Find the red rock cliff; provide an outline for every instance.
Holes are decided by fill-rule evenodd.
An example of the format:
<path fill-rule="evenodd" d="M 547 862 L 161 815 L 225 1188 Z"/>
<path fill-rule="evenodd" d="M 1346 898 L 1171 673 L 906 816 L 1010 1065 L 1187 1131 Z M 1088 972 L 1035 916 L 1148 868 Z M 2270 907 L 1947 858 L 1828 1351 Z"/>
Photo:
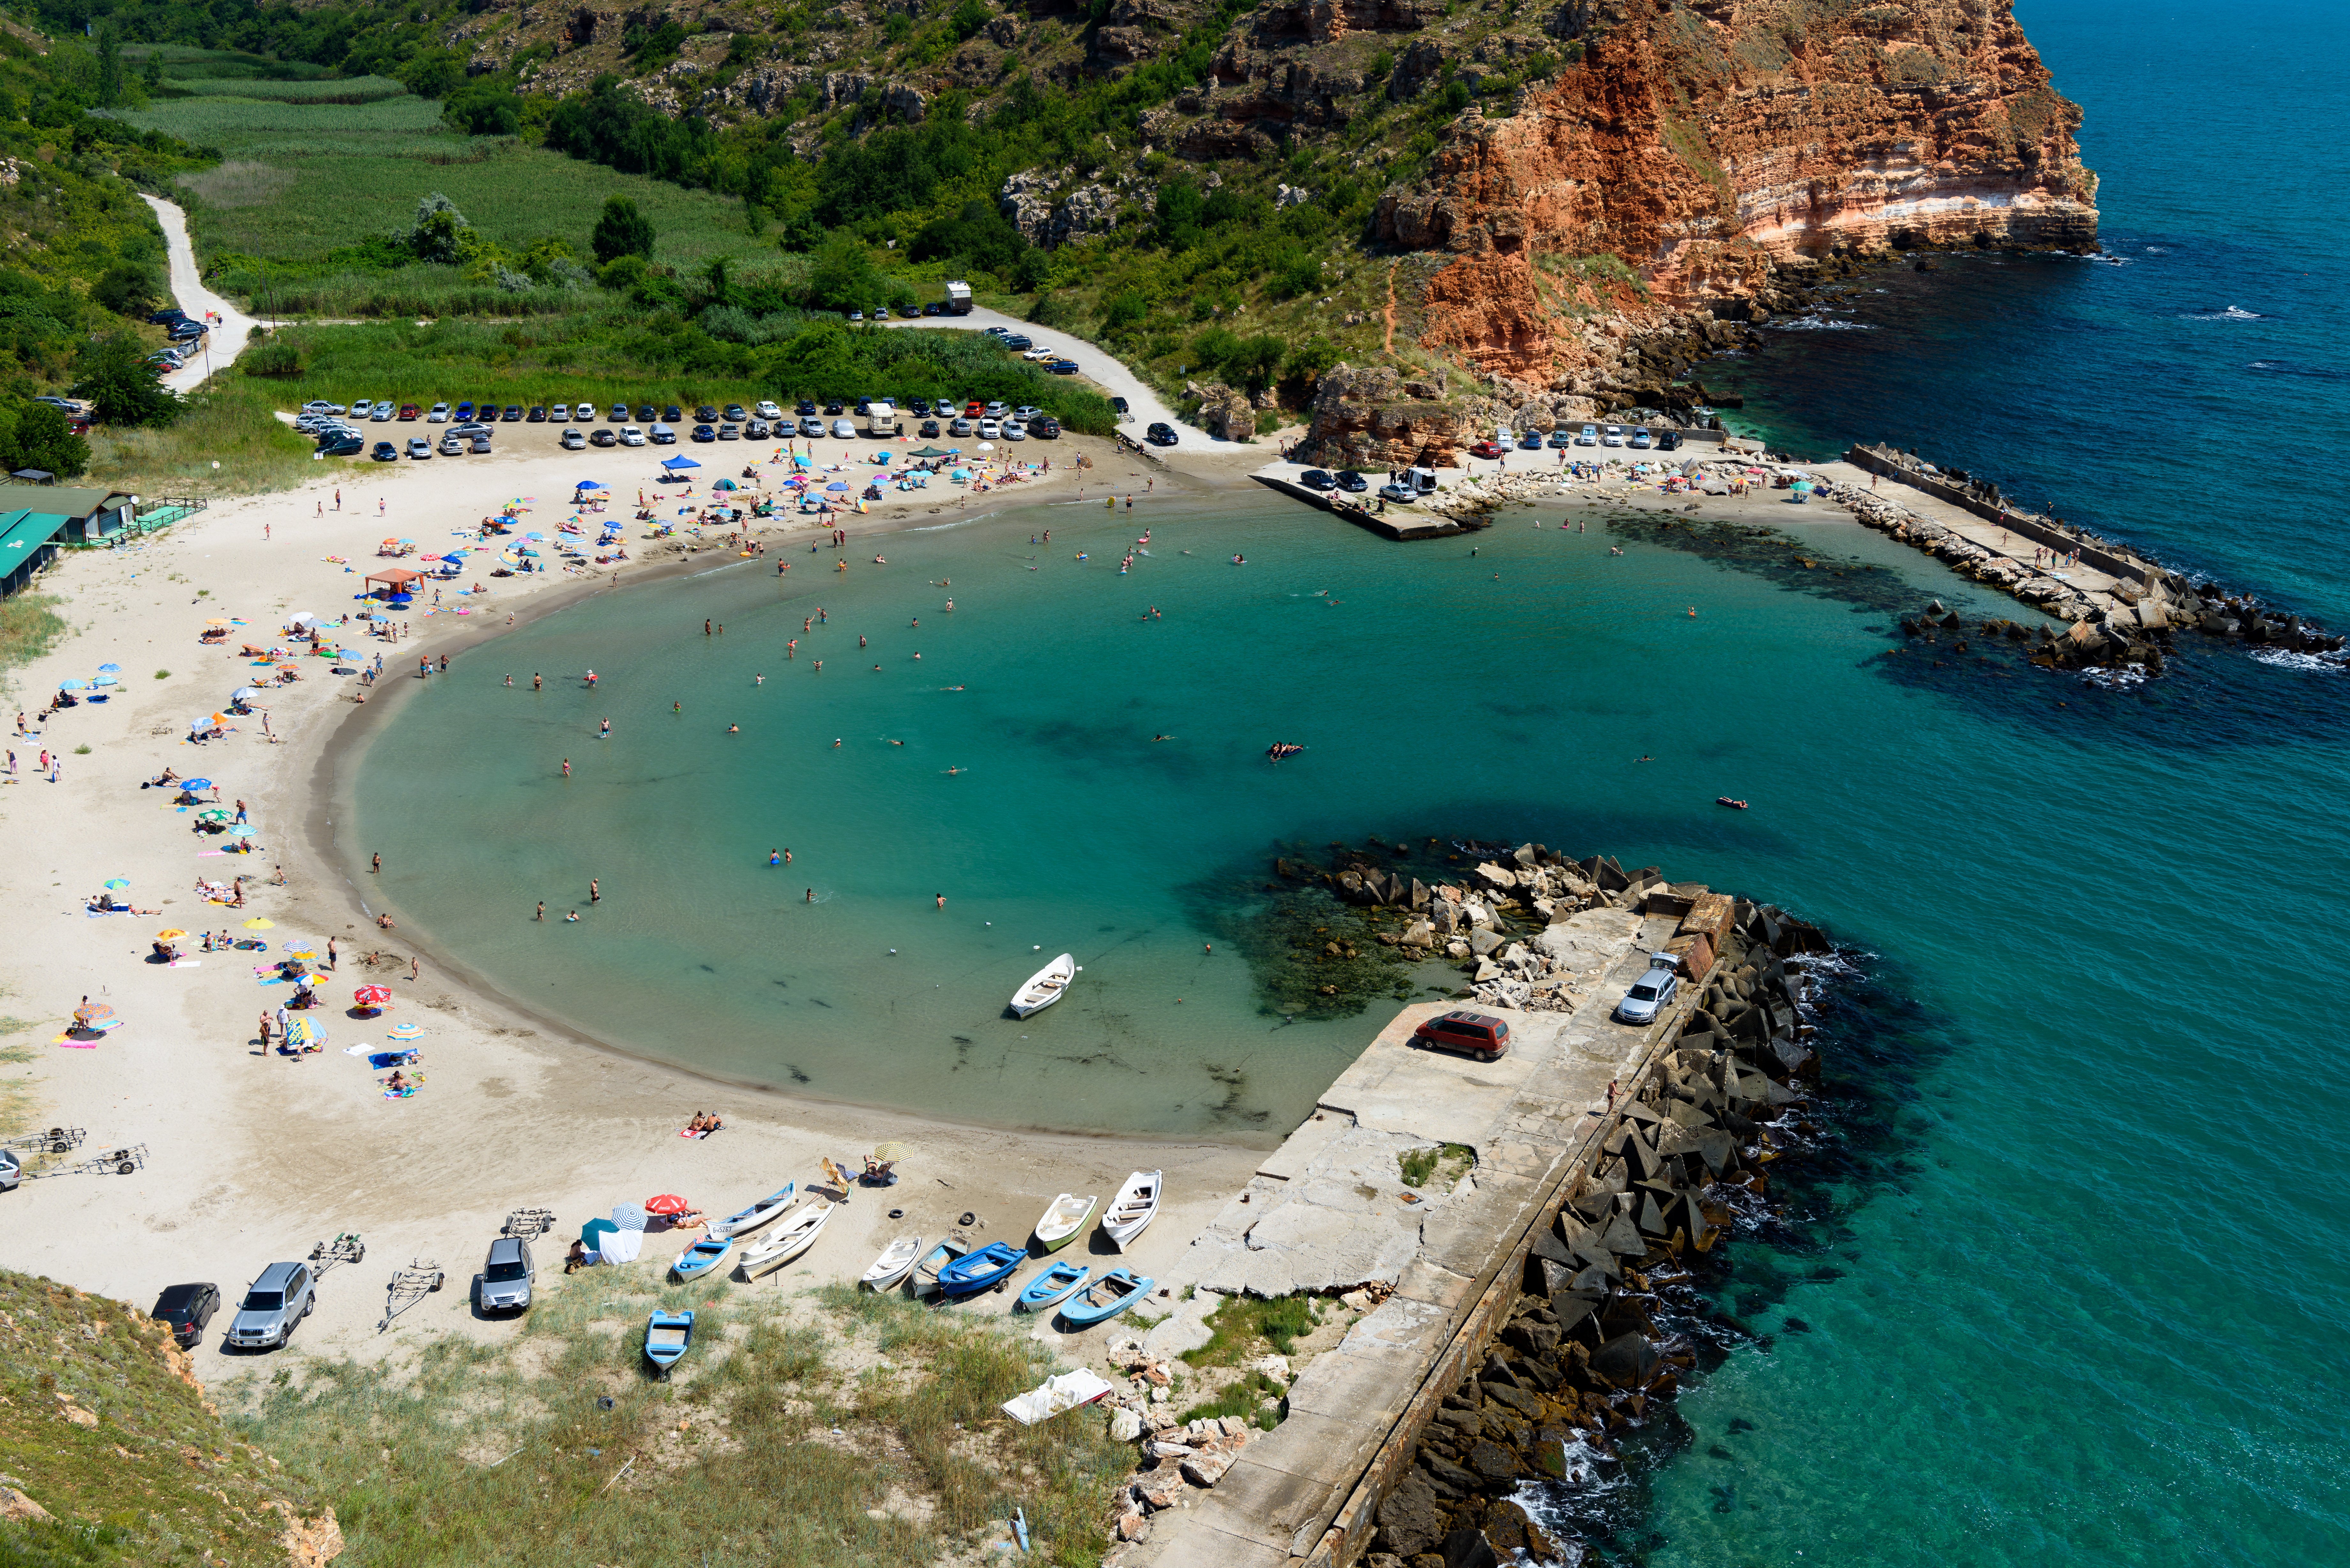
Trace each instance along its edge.
<path fill-rule="evenodd" d="M 1584 27 L 1582 60 L 1541 90 L 1523 92 L 1503 119 L 1466 111 L 1417 185 L 1390 187 L 1379 204 L 1382 235 L 1405 247 L 1452 257 L 1427 286 L 1427 346 L 1451 350 L 1492 374 L 1534 387 L 1577 390 L 1606 355 L 1574 301 L 1582 289 L 1569 259 L 1611 254 L 1633 265 L 1661 313 L 1751 296 L 1780 264 L 1922 244 L 2090 245 L 2096 236 L 2095 177 L 2081 166 L 2073 134 L 2080 111 L 2058 94 L 2005 0 L 1929 0 L 1877 5 L 1794 0 L 1701 0 L 1691 9 L 1653 0 L 1623 0 Z"/>

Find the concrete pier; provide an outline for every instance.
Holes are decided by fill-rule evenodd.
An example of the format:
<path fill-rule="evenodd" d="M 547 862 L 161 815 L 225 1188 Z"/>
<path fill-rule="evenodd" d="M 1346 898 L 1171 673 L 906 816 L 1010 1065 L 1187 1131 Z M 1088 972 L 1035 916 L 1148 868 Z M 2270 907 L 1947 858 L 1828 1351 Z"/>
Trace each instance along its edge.
<path fill-rule="evenodd" d="M 1289 1390 L 1287 1419 L 1244 1448 L 1214 1487 L 1155 1517 L 1152 1533 L 1118 1559 L 1128 1568 L 1274 1568 L 1295 1562 L 1350 1563 L 1368 1533 L 1370 1511 L 1412 1454 L 1409 1439 L 1472 1364 L 1519 1296 L 1527 1246 L 1595 1157 L 1610 1126 L 1610 1083 L 1623 1101 L 1667 1049 L 1702 986 L 1688 979 L 1674 1007 L 1649 1026 L 1633 1028 L 1612 1018 L 1626 990 L 1682 927 L 1681 916 L 1608 909 L 1578 915 L 1579 999 L 1568 1012 L 1475 1008 L 1511 1023 L 1512 1052 L 1495 1063 L 1430 1052 L 1411 1042 L 1413 1028 L 1449 1002 L 1407 1007 L 1319 1100 L 1318 1106 L 1196 1240 L 1178 1282 L 1196 1283 L 1197 1296 L 1150 1331 L 1147 1350 L 1170 1355 L 1203 1339 L 1199 1323 L 1225 1294 L 1342 1290 L 1377 1281 L 1394 1293 L 1302 1371 Z M 1435 1143 L 1473 1149 L 1474 1168 L 1451 1191 L 1406 1195 L 1396 1157 Z"/>

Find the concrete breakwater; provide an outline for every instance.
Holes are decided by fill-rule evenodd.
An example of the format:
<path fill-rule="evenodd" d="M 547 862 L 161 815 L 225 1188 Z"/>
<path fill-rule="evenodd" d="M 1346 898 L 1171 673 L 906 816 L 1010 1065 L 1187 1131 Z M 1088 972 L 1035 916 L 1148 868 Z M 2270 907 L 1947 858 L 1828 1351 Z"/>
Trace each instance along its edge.
<path fill-rule="evenodd" d="M 1846 462 L 1935 502 L 1934 516 L 1896 496 L 1823 472 L 1819 492 L 1866 524 L 1934 556 L 1960 574 L 2001 589 L 2072 627 L 2066 635 L 2038 628 L 2035 661 L 2061 668 L 2139 662 L 2157 673 L 2175 628 L 2303 653 L 2339 652 L 2346 641 L 2246 593 L 2230 594 L 2218 583 L 2194 581 L 2107 540 L 2012 505 L 1993 484 L 1958 471 L 1946 471 L 1890 447 L 1855 446 Z M 2033 637 L 2034 630 L 2011 622 L 1986 622 L 1984 634 Z M 1925 618 L 1909 618 L 1902 625 L 1910 637 L 1927 632 Z M 1931 624 L 1953 631 L 1961 624 L 1938 608 Z"/>
<path fill-rule="evenodd" d="M 1495 1505 L 1523 1480 L 1589 1464 L 1670 1391 L 1681 1350 L 1657 1328 L 1646 1304 L 1690 1259 L 1715 1247 L 1731 1206 L 1759 1202 L 1777 1118 L 1803 1101 L 1812 1060 L 1794 1004 L 1805 989 L 1804 955 L 1827 950 L 1820 933 L 1774 909 L 1599 857 L 1573 860 L 1540 846 L 1458 846 L 1459 879 L 1432 886 L 1379 867 L 1378 853 L 1350 852 L 1327 869 L 1286 857 L 1274 869 L 1359 904 L 1384 942 L 1459 910 L 1443 945 L 1480 986 L 1524 985 L 1524 1002 L 1479 1005 L 1511 1025 L 1511 1052 L 1488 1062 L 1428 1049 L 1414 1028 L 1457 1002 L 1411 1004 L 1391 1021 L 1162 1278 L 1177 1303 L 1128 1361 L 1171 1358 L 1204 1343 L 1219 1302 L 1309 1295 L 1352 1316 L 1336 1344 L 1291 1369 L 1274 1430 L 1252 1434 L 1120 1425 L 1143 1449 L 1118 1525 L 1118 1563 L 1202 1568 L 1347 1568 L 1376 1550 L 1400 1563 L 1492 1533 L 1496 1543 L 1529 1542 L 1524 1519 Z M 1651 1023 L 1625 1023 L 1618 1006 L 1656 952 L 1671 953 L 1685 977 L 1679 995 Z M 1436 1149 L 1467 1163 L 1443 1183 L 1412 1187 L 1408 1158 Z M 1463 1444 L 1460 1412 L 1474 1408 L 1479 1436 Z"/>

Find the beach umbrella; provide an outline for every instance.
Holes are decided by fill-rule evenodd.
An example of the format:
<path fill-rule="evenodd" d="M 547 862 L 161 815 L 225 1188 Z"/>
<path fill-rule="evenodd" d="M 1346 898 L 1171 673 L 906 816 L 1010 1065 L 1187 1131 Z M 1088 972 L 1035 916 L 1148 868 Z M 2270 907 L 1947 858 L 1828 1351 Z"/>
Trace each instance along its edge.
<path fill-rule="evenodd" d="M 303 1045 L 323 1045 L 328 1043 L 326 1032 L 317 1020 L 307 1016 L 294 1019 L 289 1023 L 286 1034 L 286 1044 Z"/>
<path fill-rule="evenodd" d="M 231 826 L 227 830 L 228 836 L 242 838 L 257 836 L 258 828 L 249 823 L 238 823 Z"/>
<path fill-rule="evenodd" d="M 402 591 L 392 595 L 385 601 L 392 606 L 404 607 L 413 603 L 413 596 Z"/>
<path fill-rule="evenodd" d="M 658 1195 L 648 1199 L 644 1207 L 650 1214 L 671 1216 L 682 1212 L 690 1206 L 684 1197 L 672 1193 Z"/>
<path fill-rule="evenodd" d="M 191 791 L 214 787 L 212 779 L 200 777 L 180 780 L 182 788 Z"/>
<path fill-rule="evenodd" d="M 885 1162 L 899 1160 L 910 1157 L 910 1146 L 902 1142 L 891 1141 L 880 1144 L 873 1149 L 871 1158 L 877 1161 Z"/>
<path fill-rule="evenodd" d="M 187 933 L 184 929 L 174 928 L 159 930 L 156 935 L 158 940 L 168 941 L 184 937 Z"/>
<path fill-rule="evenodd" d="M 680 456 L 666 460 L 662 465 L 666 469 L 676 471 L 697 469 L 702 466 L 698 462 L 688 457 Z"/>
<path fill-rule="evenodd" d="M 611 1211 L 612 1221 L 618 1230 L 631 1231 L 643 1231 L 646 1221 L 646 1211 L 639 1206 L 623 1203 L 615 1206 Z"/>
<path fill-rule="evenodd" d="M 609 1220 L 598 1219 L 588 1221 L 581 1229 L 580 1240 L 590 1251 L 599 1251 L 603 1238 L 616 1233 L 617 1228 Z"/>
<path fill-rule="evenodd" d="M 106 888 L 118 890 L 128 888 L 130 884 L 127 879 L 120 878 L 107 880 L 103 885 Z"/>
<path fill-rule="evenodd" d="M 354 1000 L 359 1006 L 373 1009 L 380 1008 L 391 999 L 392 993 L 389 988 L 380 985 L 366 985 L 358 988 L 354 993 Z"/>
<path fill-rule="evenodd" d="M 209 627 L 226 627 L 232 624 L 230 620 L 223 618 L 210 618 L 203 623 Z"/>
<path fill-rule="evenodd" d="M 454 552 L 442 555 L 440 559 L 444 562 L 453 565 L 462 566 L 465 558 L 463 552 Z"/>
<path fill-rule="evenodd" d="M 524 538 L 534 541 L 544 541 L 546 536 L 545 533 L 540 531 L 533 531 L 524 534 Z"/>
<path fill-rule="evenodd" d="M 825 486 L 827 493 L 845 493 L 850 488 L 846 483 L 836 481 Z"/>
<path fill-rule="evenodd" d="M 250 929 L 265 929 L 274 928 L 275 922 L 265 918 L 256 917 L 243 923 L 244 928 Z"/>
<path fill-rule="evenodd" d="M 575 489 L 578 491 L 600 490 L 608 488 L 603 482 L 590 480 L 577 483 Z"/>
<path fill-rule="evenodd" d="M 259 689 L 248 686 L 241 688 L 232 693 L 232 701 L 248 701 L 261 694 Z"/>
<path fill-rule="evenodd" d="M 75 1010 L 73 1017 L 78 1024 L 88 1026 L 114 1017 L 116 1010 L 112 1005 L 98 1002 L 84 1002 Z"/>
<path fill-rule="evenodd" d="M 78 679 L 67 679 L 58 683 L 60 690 L 76 691 L 88 689 L 90 683 Z"/>
<path fill-rule="evenodd" d="M 423 1033 L 422 1026 L 413 1023 L 403 1023 L 391 1028 L 387 1033 L 390 1038 L 403 1041 L 420 1038 Z"/>

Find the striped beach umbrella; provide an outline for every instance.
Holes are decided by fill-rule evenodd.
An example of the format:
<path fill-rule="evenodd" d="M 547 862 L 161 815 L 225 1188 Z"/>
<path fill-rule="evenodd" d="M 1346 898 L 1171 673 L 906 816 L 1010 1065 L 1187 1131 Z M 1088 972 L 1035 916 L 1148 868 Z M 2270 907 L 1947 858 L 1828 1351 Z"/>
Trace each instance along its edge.
<path fill-rule="evenodd" d="M 421 1037 L 424 1032 L 420 1024 L 413 1023 L 402 1023 L 387 1031 L 389 1037 L 397 1040 L 405 1041 L 413 1040 Z"/>

